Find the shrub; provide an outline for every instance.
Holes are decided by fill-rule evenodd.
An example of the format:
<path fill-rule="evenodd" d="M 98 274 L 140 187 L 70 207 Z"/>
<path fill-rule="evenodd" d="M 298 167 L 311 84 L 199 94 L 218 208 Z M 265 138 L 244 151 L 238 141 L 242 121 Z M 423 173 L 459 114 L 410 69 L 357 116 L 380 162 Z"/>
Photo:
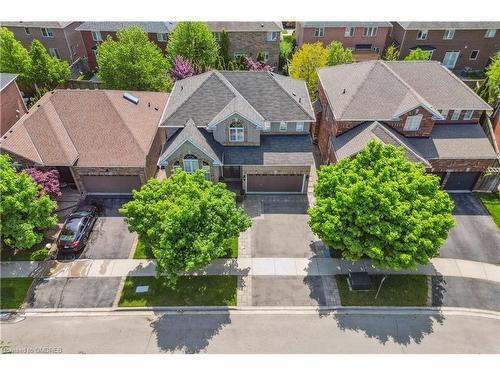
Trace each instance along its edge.
<path fill-rule="evenodd" d="M 30 259 L 33 261 L 40 261 L 46 259 L 48 255 L 49 249 L 46 249 L 45 247 L 35 251 L 30 255 Z"/>

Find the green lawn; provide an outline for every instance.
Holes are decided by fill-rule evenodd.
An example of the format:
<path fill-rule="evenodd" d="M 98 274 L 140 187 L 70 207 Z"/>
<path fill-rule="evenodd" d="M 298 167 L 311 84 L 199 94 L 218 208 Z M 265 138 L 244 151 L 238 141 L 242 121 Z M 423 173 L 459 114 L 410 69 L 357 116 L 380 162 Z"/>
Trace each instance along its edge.
<path fill-rule="evenodd" d="M 125 307 L 164 306 L 236 306 L 237 276 L 183 276 L 178 279 L 175 289 L 172 289 L 165 285 L 165 279 L 152 277 L 127 277 L 118 306 Z M 149 290 L 145 293 L 135 293 L 136 286 L 149 285 Z"/>
<path fill-rule="evenodd" d="M 496 224 L 500 229 L 500 193 L 477 193 L 478 196 L 483 204 L 487 209 L 492 216 Z"/>
<path fill-rule="evenodd" d="M 372 275 L 371 277 L 373 290 L 369 291 L 358 291 L 354 292 L 349 290 L 346 275 L 337 275 L 336 278 L 342 305 L 345 306 L 427 306 L 427 277 L 424 275 L 389 275 L 384 282 L 381 290 L 377 299 L 374 298 L 378 287 L 383 276 L 381 275 Z"/>
<path fill-rule="evenodd" d="M 151 250 L 145 246 L 142 242 L 138 241 L 136 247 L 134 255 L 134 259 L 154 259 L 154 257 Z M 238 258 L 238 238 L 230 239 L 226 252 L 222 258 Z"/>
<path fill-rule="evenodd" d="M 32 282 L 32 278 L 0 278 L 0 309 L 17 309 L 21 305 Z"/>

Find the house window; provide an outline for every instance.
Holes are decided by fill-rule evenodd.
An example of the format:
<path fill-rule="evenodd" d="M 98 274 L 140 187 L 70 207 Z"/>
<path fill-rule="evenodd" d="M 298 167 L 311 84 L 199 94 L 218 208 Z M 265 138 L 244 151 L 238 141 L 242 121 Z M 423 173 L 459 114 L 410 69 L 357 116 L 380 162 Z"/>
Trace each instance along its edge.
<path fill-rule="evenodd" d="M 100 31 L 91 31 L 92 37 L 93 40 L 97 42 L 98 41 L 102 41 L 102 36 Z"/>
<path fill-rule="evenodd" d="M 428 34 L 428 30 L 419 30 L 417 34 L 417 40 L 423 40 L 427 39 Z"/>
<path fill-rule="evenodd" d="M 324 35 L 324 27 L 319 27 L 321 28 L 315 28 L 314 36 L 317 37 L 323 37 Z"/>
<path fill-rule="evenodd" d="M 304 122 L 297 122 L 296 125 L 296 131 L 299 132 L 303 132 L 304 130 Z"/>
<path fill-rule="evenodd" d="M 238 121 L 235 121 L 230 125 L 229 130 L 229 141 L 232 142 L 244 142 L 244 129 L 242 124 Z"/>
<path fill-rule="evenodd" d="M 443 39 L 448 40 L 449 40 L 453 39 L 455 30 L 453 29 L 448 29 L 444 31 Z"/>
<path fill-rule="evenodd" d="M 271 129 L 271 123 L 269 121 L 265 121 L 264 124 L 264 131 L 270 131 Z"/>
<path fill-rule="evenodd" d="M 24 30 L 26 35 L 31 35 L 30 29 L 27 27 L 25 27 Z"/>
<path fill-rule="evenodd" d="M 217 42 L 220 42 L 221 40 L 221 33 L 219 32 L 213 32 L 214 37 Z"/>
<path fill-rule="evenodd" d="M 420 114 L 413 116 L 408 116 L 405 123 L 404 130 L 407 131 L 416 131 L 419 129 L 421 121 L 423 116 Z"/>
<path fill-rule="evenodd" d="M 241 52 L 241 51 L 239 52 L 235 52 L 234 54 L 234 58 L 237 59 L 247 56 L 247 53 L 245 52 Z"/>
<path fill-rule="evenodd" d="M 60 56 L 58 51 L 57 48 L 49 48 L 49 53 L 52 57 L 56 57 L 54 58 L 60 59 Z"/>
<path fill-rule="evenodd" d="M 267 62 L 269 59 L 269 52 L 267 51 L 261 51 L 264 61 L 265 62 Z"/>
<path fill-rule="evenodd" d="M 377 32 L 377 27 L 365 27 L 363 32 L 363 36 L 368 37 L 372 37 L 376 36 Z"/>
<path fill-rule="evenodd" d="M 462 111 L 459 110 L 454 110 L 452 114 L 451 120 L 454 121 L 458 120 L 460 116 L 460 112 Z"/>
<path fill-rule="evenodd" d="M 267 35 L 266 40 L 270 42 L 272 41 L 276 41 L 278 36 L 278 32 L 267 32 Z"/>
<path fill-rule="evenodd" d="M 180 170 L 180 163 L 178 160 L 173 163 L 172 171 L 171 169 L 172 173 L 176 171 L 176 169 L 178 169 L 179 168 Z"/>
<path fill-rule="evenodd" d="M 441 110 L 441 114 L 444 119 L 446 120 L 448 116 L 449 111 L 447 110 Z"/>
<path fill-rule="evenodd" d="M 202 163 L 202 167 L 204 171 L 205 177 L 205 179 L 210 180 L 211 178 L 210 166 L 207 162 L 203 161 Z"/>
<path fill-rule="evenodd" d="M 280 124 L 279 131 L 284 132 L 286 132 L 288 130 L 287 123 L 282 121 L 281 123 L 280 121 Z"/>
<path fill-rule="evenodd" d="M 487 38 L 491 38 L 495 37 L 496 33 L 497 30 L 495 29 L 488 29 L 487 31 L 486 29 L 485 36 L 483 37 Z"/>
<path fill-rule="evenodd" d="M 353 37 L 355 28 L 353 27 L 346 27 L 345 30 L 344 36 L 347 37 Z"/>
<path fill-rule="evenodd" d="M 189 154 L 184 157 L 183 162 L 184 170 L 188 173 L 192 173 L 196 171 L 198 169 L 199 165 L 197 157 Z"/>
<path fill-rule="evenodd" d="M 44 37 L 53 37 L 53 33 L 51 29 L 49 28 L 41 28 L 41 32 Z"/>
<path fill-rule="evenodd" d="M 471 51 L 471 53 L 469 59 L 472 60 L 476 60 L 478 56 L 479 52 L 479 50 L 475 50 Z"/>
<path fill-rule="evenodd" d="M 157 33 L 157 41 L 160 42 L 166 42 L 167 40 L 167 34 L 165 33 Z"/>
<path fill-rule="evenodd" d="M 465 111 L 464 118 L 462 119 L 467 120 L 471 120 L 473 115 L 474 110 L 469 110 Z"/>

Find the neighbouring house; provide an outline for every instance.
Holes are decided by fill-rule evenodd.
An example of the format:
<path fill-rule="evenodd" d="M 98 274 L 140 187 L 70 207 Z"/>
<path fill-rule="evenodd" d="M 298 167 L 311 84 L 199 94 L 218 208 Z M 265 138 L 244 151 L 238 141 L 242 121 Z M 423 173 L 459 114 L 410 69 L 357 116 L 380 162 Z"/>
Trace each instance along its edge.
<path fill-rule="evenodd" d="M 225 30 L 228 34 L 229 40 L 229 52 L 230 58 L 236 58 L 242 56 L 250 56 L 255 58 L 259 52 L 262 52 L 265 61 L 272 66 L 277 67 L 279 62 L 279 55 L 281 36 L 281 32 L 283 29 L 281 22 L 205 22 L 210 30 L 214 33 L 216 40 L 220 42 L 220 34 L 221 30 Z"/>
<path fill-rule="evenodd" d="M 500 22 L 394 22 L 390 38 L 390 42 L 399 48 L 401 59 L 408 55 L 410 51 L 419 48 L 430 52 L 432 60 L 440 61 L 443 65 L 452 70 L 459 72 L 463 70 L 483 70 L 489 63 L 491 58 L 500 48 Z"/>
<path fill-rule="evenodd" d="M 75 30 L 82 22 L 27 22 L 22 21 L 14 22 L 5 22 L 1 21 L 1 26 L 6 28 L 13 32 L 15 37 L 25 48 L 29 49 L 33 40 L 38 39 L 45 47 L 50 55 L 59 59 L 67 61 L 70 65 L 82 58 L 86 57 L 86 53 L 83 41 L 79 31 Z"/>
<path fill-rule="evenodd" d="M 117 31 L 131 26 L 140 26 L 148 35 L 149 40 L 156 44 L 165 53 L 169 33 L 173 30 L 175 23 L 171 22 L 83 22 L 77 29 L 81 34 L 88 58 L 89 65 L 90 69 L 95 71 L 97 68 L 96 53 L 97 55 L 97 45 L 109 36 L 114 40 L 117 40 L 116 33 Z"/>
<path fill-rule="evenodd" d="M 306 193 L 311 166 L 314 162 L 309 127 L 315 119 L 305 82 L 269 72 L 237 71 L 221 71 L 214 70 L 176 82 L 160 126 L 166 130 L 168 138 L 158 162 L 168 175 L 176 168 L 181 168 L 190 173 L 201 167 L 205 170 L 206 178 L 216 182 L 222 178 L 237 190 L 249 193 Z"/>
<path fill-rule="evenodd" d="M 378 60 L 322 68 L 318 69 L 319 82 L 318 89 L 318 100 L 315 104 L 317 122 L 312 128 L 312 136 L 318 143 L 323 162 L 333 163 L 347 157 L 351 157 L 364 148 L 370 139 L 403 147 L 410 160 L 422 162 L 428 171 L 440 175 L 443 189 L 468 191 L 474 189 L 482 173 L 497 160 L 497 155 L 479 123 L 480 117 L 492 108 L 438 61 L 386 61 Z"/>
<path fill-rule="evenodd" d="M 0 136 L 3 136 L 23 115 L 27 113 L 27 108 L 17 84 L 16 81 L 18 75 L 9 73 L 0 73 Z"/>
<path fill-rule="evenodd" d="M 12 131 L 0 138 L 0 148 L 23 166 L 46 167 L 55 168 L 60 172 L 61 182 L 74 183 L 82 194 L 131 194 L 131 190 L 140 188 L 149 178 L 155 176 L 157 169 L 157 160 L 164 141 L 164 132 L 158 130 L 158 125 L 170 94 L 155 92 L 129 92 L 110 90 L 56 90 L 46 94 L 12 127 Z"/>
<path fill-rule="evenodd" d="M 338 41 L 342 43 L 344 47 L 350 48 L 353 52 L 353 56 L 356 61 L 361 61 L 379 58 L 383 52 L 388 37 L 393 24 L 389 22 L 349 22 L 345 21 L 331 22 L 311 22 L 296 22 L 295 36 L 298 47 L 305 43 L 310 43 L 321 42 L 325 47 L 333 41 Z"/>

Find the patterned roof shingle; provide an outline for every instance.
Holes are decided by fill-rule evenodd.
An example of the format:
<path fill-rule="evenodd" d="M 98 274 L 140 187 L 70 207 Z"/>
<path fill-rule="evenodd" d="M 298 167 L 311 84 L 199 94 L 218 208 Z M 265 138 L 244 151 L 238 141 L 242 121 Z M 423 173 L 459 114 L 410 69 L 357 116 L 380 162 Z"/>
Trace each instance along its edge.
<path fill-rule="evenodd" d="M 492 21 L 483 21 L 467 22 L 469 21 L 461 22 L 445 22 L 435 21 L 427 22 L 413 21 L 411 22 L 398 22 L 404 29 L 409 30 L 418 30 L 422 29 L 433 30 L 458 29 L 466 30 L 481 29 L 500 29 L 500 22 Z"/>
<path fill-rule="evenodd" d="M 283 30 L 281 22 L 274 21 L 252 22 L 230 21 L 207 21 L 205 23 L 212 32 L 218 32 L 223 29 L 229 32 L 242 32 L 275 31 L 279 31 Z"/>
<path fill-rule="evenodd" d="M 105 21 L 99 22 L 84 22 L 75 29 L 81 31 L 116 31 L 132 26 L 138 26 L 142 28 L 145 32 L 150 33 L 167 33 L 171 32 L 174 28 L 176 23 L 167 21 L 163 22 L 137 22 L 133 21 L 125 22 L 111 22 Z"/>

